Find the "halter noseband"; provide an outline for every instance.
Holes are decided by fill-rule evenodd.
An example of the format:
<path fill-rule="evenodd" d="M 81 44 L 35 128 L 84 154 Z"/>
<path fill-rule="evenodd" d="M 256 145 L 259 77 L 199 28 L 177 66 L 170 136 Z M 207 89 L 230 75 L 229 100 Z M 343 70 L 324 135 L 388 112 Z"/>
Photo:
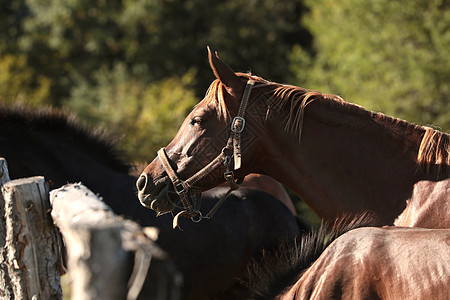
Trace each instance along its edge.
<path fill-rule="evenodd" d="M 218 156 L 207 165 L 189 178 L 185 180 L 181 180 L 171 166 L 165 148 L 161 148 L 158 152 L 158 156 L 173 185 L 175 191 L 180 198 L 185 210 L 178 213 L 175 217 L 173 223 L 173 227 L 176 227 L 180 216 L 190 217 L 192 221 L 199 222 L 203 219 L 210 219 L 232 191 L 239 187 L 234 177 L 234 171 L 241 169 L 241 159 L 242 155 L 241 146 L 241 134 L 245 127 L 245 121 L 244 117 L 250 94 L 254 84 L 254 80 L 248 80 L 243 95 L 237 115 L 233 120 L 230 127 L 231 132 L 226 145 Z M 230 188 L 223 198 L 217 202 L 211 210 L 204 216 L 200 211 L 200 201 L 190 201 L 195 198 L 200 194 L 194 185 L 198 181 L 211 173 L 221 165 L 225 166 L 226 170 L 223 175 Z M 230 164 L 234 157 L 234 167 L 231 171 Z M 227 154 L 228 150 L 232 150 L 232 155 Z M 191 193 L 196 189 L 198 193 Z"/>

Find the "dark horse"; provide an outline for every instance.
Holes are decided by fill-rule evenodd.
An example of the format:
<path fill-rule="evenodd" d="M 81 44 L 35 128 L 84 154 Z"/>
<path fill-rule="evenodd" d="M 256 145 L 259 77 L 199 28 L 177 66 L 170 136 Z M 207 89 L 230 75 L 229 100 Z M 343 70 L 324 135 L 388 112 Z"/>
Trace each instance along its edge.
<path fill-rule="evenodd" d="M 176 136 L 145 169 L 137 183 L 140 201 L 146 206 L 158 211 L 171 211 L 175 205 L 167 195 L 174 191 L 178 193 L 183 201 L 186 215 L 194 214 L 192 196 L 196 190 L 206 190 L 224 182 L 224 174 L 229 183 L 250 173 L 266 174 L 285 184 L 300 196 L 320 217 L 329 222 L 344 214 L 352 215 L 364 211 L 374 212 L 378 221 L 372 225 L 394 225 L 411 227 L 450 228 L 450 135 L 427 127 L 419 126 L 378 113 L 367 111 L 338 97 L 304 89 L 299 87 L 274 83 L 249 74 L 236 73 L 208 49 L 210 65 L 217 79 L 211 85 L 205 97 L 187 117 Z"/>
<path fill-rule="evenodd" d="M 131 167 L 121 160 L 113 144 L 101 131 L 89 129 L 81 125 L 74 117 L 53 109 L 41 109 L 33 111 L 22 107 L 8 108 L 0 107 L 0 155 L 8 161 L 11 179 L 40 175 L 51 181 L 54 189 L 70 182 L 82 182 L 94 192 L 99 193 L 116 214 L 123 215 L 145 226 L 156 226 L 160 232 L 157 242 L 171 257 L 184 277 L 183 299 L 196 299 L 227 298 L 237 288 L 237 278 L 245 276 L 246 265 L 253 257 L 257 257 L 262 249 L 277 246 L 280 240 L 293 240 L 300 232 L 293 214 L 270 194 L 254 189 L 246 189 L 233 193 L 213 219 L 196 224 L 187 219 L 180 220 L 180 225 L 183 231 L 171 229 L 172 218 L 170 214 L 157 217 L 154 212 L 143 207 L 137 200 L 135 187 L 136 177 L 128 175 Z M 208 210 L 227 190 L 223 188 L 218 188 L 204 195 L 202 209 Z"/>
<path fill-rule="evenodd" d="M 450 253 L 449 249 L 450 229 L 430 229 L 399 227 L 387 227 L 379 228 L 369 227 L 354 229 L 369 224 L 368 220 L 363 217 L 354 220 L 349 224 L 337 222 L 331 230 L 322 227 L 316 232 L 303 236 L 295 247 L 283 246 L 276 252 L 265 253 L 261 261 L 252 265 L 248 285 L 251 292 L 249 299 L 386 299 L 450 299 Z"/>

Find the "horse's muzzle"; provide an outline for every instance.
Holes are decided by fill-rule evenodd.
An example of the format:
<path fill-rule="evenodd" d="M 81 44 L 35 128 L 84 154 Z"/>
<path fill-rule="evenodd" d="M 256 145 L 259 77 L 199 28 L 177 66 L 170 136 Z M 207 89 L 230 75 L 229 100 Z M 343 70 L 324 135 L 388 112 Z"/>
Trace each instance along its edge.
<path fill-rule="evenodd" d="M 153 210 L 160 212 L 164 212 L 171 211 L 174 207 L 173 201 L 170 201 L 168 194 L 168 178 L 166 177 L 160 179 L 155 182 L 149 178 L 146 172 L 143 172 L 136 182 L 138 193 L 138 198 L 142 205 Z"/>

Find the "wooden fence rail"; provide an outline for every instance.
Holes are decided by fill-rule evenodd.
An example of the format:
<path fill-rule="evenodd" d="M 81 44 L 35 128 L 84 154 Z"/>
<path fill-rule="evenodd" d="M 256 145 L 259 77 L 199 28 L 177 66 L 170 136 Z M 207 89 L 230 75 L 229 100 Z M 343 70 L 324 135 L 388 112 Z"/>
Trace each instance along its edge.
<path fill-rule="evenodd" d="M 108 206 L 99 200 L 97 196 L 84 186 L 80 184 L 70 184 L 49 193 L 53 208 L 52 215 L 65 240 L 68 253 L 68 268 L 73 281 L 72 294 L 73 299 L 137 299 L 140 294 L 145 295 L 145 299 L 178 299 L 181 279 L 172 262 L 168 260 L 167 256 L 145 233 L 136 223 L 122 219 L 115 215 Z"/>
<path fill-rule="evenodd" d="M 113 300 L 118 299 L 178 299 L 182 280 L 173 263 L 154 241 L 154 231 L 150 228 L 140 228 L 136 223 L 120 218 L 90 190 L 81 184 L 70 184 L 56 190 L 51 191 L 50 196 L 44 178 L 40 176 L 10 181 L 5 160 L 0 158 L 0 182 L 2 189 L 0 196 L 0 299 L 62 299 L 60 275 L 63 271 L 62 254 L 67 249 L 67 269 L 72 282 L 72 300 L 99 299 Z"/>

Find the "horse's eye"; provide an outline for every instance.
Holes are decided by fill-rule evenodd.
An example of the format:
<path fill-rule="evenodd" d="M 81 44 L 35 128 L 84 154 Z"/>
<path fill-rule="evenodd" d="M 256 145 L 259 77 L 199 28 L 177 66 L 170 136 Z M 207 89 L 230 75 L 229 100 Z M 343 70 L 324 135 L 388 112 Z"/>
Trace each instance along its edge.
<path fill-rule="evenodd" d="M 202 123 L 202 119 L 199 117 L 195 117 L 190 120 L 190 125 L 193 126 L 200 126 Z"/>

